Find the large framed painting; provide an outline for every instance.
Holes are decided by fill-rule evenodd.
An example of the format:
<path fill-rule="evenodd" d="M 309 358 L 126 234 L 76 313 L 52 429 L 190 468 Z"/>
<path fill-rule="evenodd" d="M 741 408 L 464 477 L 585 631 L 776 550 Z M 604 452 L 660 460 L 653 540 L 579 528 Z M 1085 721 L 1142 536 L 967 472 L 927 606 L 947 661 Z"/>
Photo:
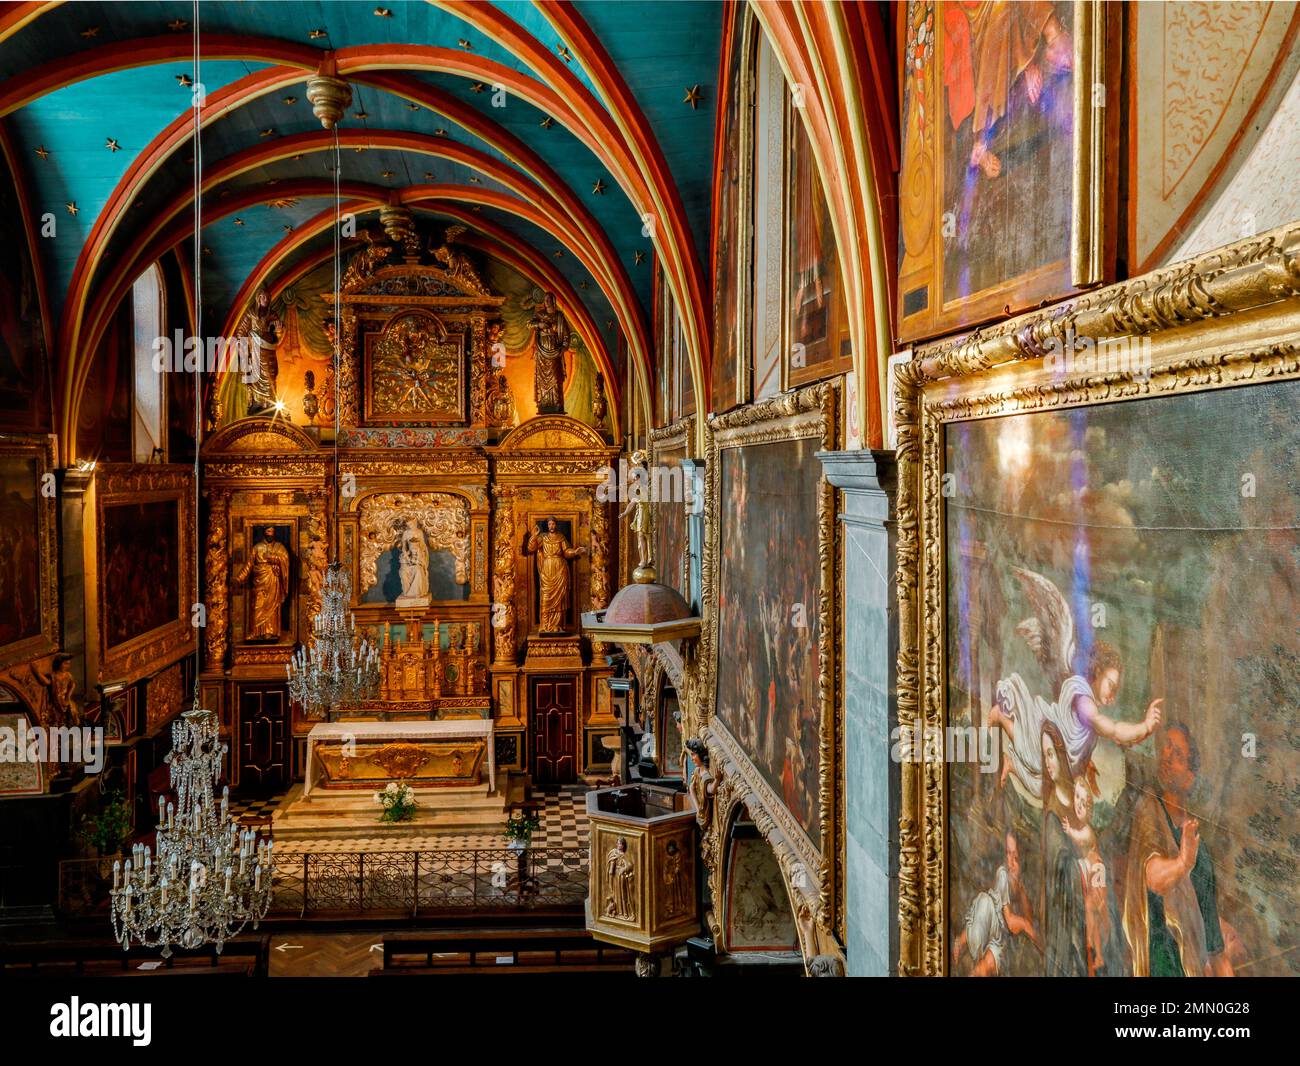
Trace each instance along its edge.
<path fill-rule="evenodd" d="M 1115 166 L 1106 164 L 1118 132 L 1119 109 L 1106 95 L 1119 84 L 1110 74 L 1121 10 L 1098 0 L 1026 0 L 1016 3 L 966 3 L 955 0 L 911 0 L 906 9 L 900 185 L 899 299 L 898 336 L 905 341 L 935 336 L 1033 306 L 1103 281 L 1113 261 Z"/>
<path fill-rule="evenodd" d="M 728 7 L 726 78 L 719 104 L 717 141 L 721 155 L 715 178 L 713 253 L 714 267 L 713 352 L 710 407 L 715 411 L 726 411 L 747 399 L 746 370 L 749 348 L 752 280 L 750 270 L 753 227 L 753 118 L 752 93 L 758 24 L 745 5 L 737 4 Z"/>
<path fill-rule="evenodd" d="M 107 680 L 135 680 L 193 650 L 196 630 L 192 623 L 192 608 L 195 603 L 193 470 L 182 466 L 141 467 L 129 464 L 102 464 L 95 471 L 97 570 L 96 590 L 100 678 Z"/>
<path fill-rule="evenodd" d="M 753 794 L 745 803 L 764 812 L 766 824 L 780 829 L 773 847 L 788 848 L 787 861 L 823 923 L 832 921 L 838 741 L 833 701 L 835 630 L 833 584 L 836 526 L 834 490 L 823 477 L 817 453 L 837 446 L 837 387 L 826 382 L 713 419 L 708 445 L 704 593 L 712 608 L 706 612 L 702 657 L 709 672 L 712 707 L 705 732 L 728 766 L 733 765 Z"/>
<path fill-rule="evenodd" d="M 42 435 L 0 435 L 0 667 L 30 660 L 54 651 L 58 640 L 58 591 L 55 542 L 57 516 L 54 466 L 55 460 L 52 438 Z"/>
<path fill-rule="evenodd" d="M 852 370 L 851 347 L 838 252 L 828 205 L 802 116 L 787 98 L 786 118 L 785 233 L 783 260 L 783 306 L 784 312 L 783 387 L 801 384 Z"/>
<path fill-rule="evenodd" d="M 1293 736 L 1300 695 L 1300 420 L 1300 284 L 1292 272 L 1300 228 L 1230 247 L 1180 272 L 1167 271 L 1103 290 L 1065 317 L 1040 311 L 968 340 L 918 350 L 898 379 L 898 576 L 900 631 L 896 757 L 902 761 L 899 843 L 900 970 L 923 974 L 1089 976 L 1293 975 L 1300 971 L 1300 839 L 1286 830 L 1300 815 L 1295 789 L 1300 760 Z"/>
<path fill-rule="evenodd" d="M 40 218 L 28 208 L 21 177 L 7 128 L 0 128 L 0 246 L 7 250 L 0 262 L 0 429 L 30 432 L 50 428 L 50 387 L 47 369 L 47 327 L 35 254 L 36 234 L 33 226 Z"/>
<path fill-rule="evenodd" d="M 689 572 L 690 562 L 687 524 L 689 511 L 696 504 L 691 494 L 694 488 L 693 478 L 688 479 L 681 462 L 687 458 L 693 431 L 693 418 L 687 417 L 671 425 L 650 432 L 652 484 L 657 493 L 654 509 L 654 538 L 655 564 L 661 582 L 678 591 L 689 602 Z"/>

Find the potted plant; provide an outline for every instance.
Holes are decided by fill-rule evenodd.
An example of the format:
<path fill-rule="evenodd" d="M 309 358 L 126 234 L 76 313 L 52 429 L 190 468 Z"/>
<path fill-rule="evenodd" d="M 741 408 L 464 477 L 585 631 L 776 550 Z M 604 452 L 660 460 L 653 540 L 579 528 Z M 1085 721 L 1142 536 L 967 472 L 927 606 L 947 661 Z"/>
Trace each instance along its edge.
<path fill-rule="evenodd" d="M 113 860 L 120 855 L 131 833 L 130 812 L 123 792 L 118 788 L 103 794 L 100 806 L 95 812 L 83 816 L 81 823 L 81 837 L 86 844 L 93 846 L 100 861 L 98 865 L 101 876 L 105 876 Z"/>
<path fill-rule="evenodd" d="M 385 822 L 399 822 L 408 820 L 413 817 L 417 804 L 414 790 L 405 782 L 390 781 L 383 791 L 375 793 L 375 800 L 384 808 L 379 819 Z"/>
<path fill-rule="evenodd" d="M 510 815 L 503 831 L 508 840 L 507 848 L 516 855 L 517 879 L 518 892 L 523 893 L 529 885 L 529 879 L 527 875 L 528 853 L 532 834 L 540 825 L 540 818 L 534 810 L 515 811 Z"/>

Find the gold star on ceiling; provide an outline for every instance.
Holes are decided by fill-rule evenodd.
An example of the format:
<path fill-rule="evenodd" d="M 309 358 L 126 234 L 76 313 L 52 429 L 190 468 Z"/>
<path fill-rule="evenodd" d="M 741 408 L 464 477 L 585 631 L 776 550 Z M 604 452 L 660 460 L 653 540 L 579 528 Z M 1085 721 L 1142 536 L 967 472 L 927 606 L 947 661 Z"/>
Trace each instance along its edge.
<path fill-rule="evenodd" d="M 109 137 L 106 141 L 105 147 L 113 153 L 120 151 L 120 144 L 116 139 Z"/>
<path fill-rule="evenodd" d="M 290 95 L 282 98 L 282 103 L 291 106 L 298 102 L 298 97 Z"/>
<path fill-rule="evenodd" d="M 234 225 L 242 227 L 246 225 L 245 221 L 241 217 L 236 217 L 233 221 Z"/>
<path fill-rule="evenodd" d="M 35 153 L 43 160 L 48 160 L 50 153 L 48 149 L 44 145 L 40 145 L 35 149 Z"/>
<path fill-rule="evenodd" d="M 448 136 L 448 131 L 444 128 L 440 127 L 434 130 L 434 134 L 437 136 Z"/>
<path fill-rule="evenodd" d="M 685 90 L 685 95 L 682 102 L 690 105 L 693 110 L 697 109 L 702 99 L 702 90 L 700 85 L 697 84 L 690 87 Z"/>
<path fill-rule="evenodd" d="M 287 197 L 285 198 L 279 198 L 268 202 L 268 207 L 274 209 L 285 209 L 296 205 L 299 200 L 295 197 Z"/>
<path fill-rule="evenodd" d="M 374 15 L 378 17 L 392 18 L 393 14 L 391 10 L 385 7 L 376 7 L 374 10 Z"/>
<path fill-rule="evenodd" d="M 192 78 L 187 74 L 181 74 L 175 76 L 180 87 L 190 87 L 193 83 Z"/>
<path fill-rule="evenodd" d="M 286 233 L 293 232 L 293 226 L 287 223 L 282 225 L 282 230 Z"/>
<path fill-rule="evenodd" d="M 557 54 L 567 63 L 571 63 L 574 57 L 565 44 L 559 43 L 557 46 Z"/>
<path fill-rule="evenodd" d="M 584 279 L 579 282 L 580 289 L 585 290 L 589 287 L 589 283 Z"/>
<path fill-rule="evenodd" d="M 79 210 L 75 202 L 70 201 L 65 204 L 66 208 L 71 216 L 75 216 L 78 214 Z"/>
<path fill-rule="evenodd" d="M 308 35 L 309 39 L 314 40 L 326 37 L 328 32 L 322 28 L 310 30 Z"/>
<path fill-rule="evenodd" d="M 408 101 L 406 105 L 407 109 L 411 111 L 417 111 L 420 109 L 420 105 L 417 103 L 412 101 Z"/>
<path fill-rule="evenodd" d="M 391 170 L 385 170 L 381 172 L 381 177 L 386 179 L 391 178 L 395 175 L 395 172 Z"/>
<path fill-rule="evenodd" d="M 541 128 L 549 130 L 554 126 L 554 119 L 547 115 L 539 124 Z"/>
<path fill-rule="evenodd" d="M 636 250 L 634 254 L 634 262 L 638 265 L 642 263 L 645 257 L 643 250 Z"/>
<path fill-rule="evenodd" d="M 100 32 L 100 26 L 90 26 L 80 32 L 81 38 L 90 39 L 97 37 Z"/>
<path fill-rule="evenodd" d="M 423 177 L 426 181 L 430 181 L 434 180 L 434 176 L 432 172 L 427 172 L 427 171 L 423 173 Z"/>
<path fill-rule="evenodd" d="M 553 254 L 553 258 L 559 259 L 564 256 L 564 251 L 561 249 L 557 249 Z"/>
<path fill-rule="evenodd" d="M 613 320 L 606 319 L 605 324 L 605 328 L 608 330 L 612 330 L 615 324 Z"/>
<path fill-rule="evenodd" d="M 281 179 L 275 178 L 277 179 L 270 179 L 265 183 L 268 187 L 277 185 Z"/>
<path fill-rule="evenodd" d="M 364 120 L 369 118 L 368 113 L 363 110 L 360 110 L 354 113 L 354 117 L 359 120 Z"/>
<path fill-rule="evenodd" d="M 604 193 L 606 187 L 602 179 L 598 178 L 593 185 L 593 194 L 600 195 Z"/>
<path fill-rule="evenodd" d="M 275 132 L 274 128 L 267 128 L 262 130 L 260 134 L 261 138 L 265 138 L 273 136 Z"/>
<path fill-rule="evenodd" d="M 188 28 L 189 24 L 188 21 L 178 18 L 171 21 L 167 24 L 167 28 L 174 32 L 178 32 Z"/>
<path fill-rule="evenodd" d="M 353 150 L 357 154 L 362 154 L 367 150 L 367 146 L 355 146 Z"/>
<path fill-rule="evenodd" d="M 470 91 L 474 93 L 481 93 L 486 91 L 483 82 L 476 82 L 470 86 Z"/>
<path fill-rule="evenodd" d="M 468 50 L 472 48 L 471 43 L 467 39 L 461 38 L 457 42 L 459 47 Z"/>
<path fill-rule="evenodd" d="M 476 175 L 471 175 L 468 180 L 474 184 L 481 184 L 481 178 Z"/>
<path fill-rule="evenodd" d="M 481 213 L 481 206 L 476 204 L 471 207 L 472 213 Z"/>

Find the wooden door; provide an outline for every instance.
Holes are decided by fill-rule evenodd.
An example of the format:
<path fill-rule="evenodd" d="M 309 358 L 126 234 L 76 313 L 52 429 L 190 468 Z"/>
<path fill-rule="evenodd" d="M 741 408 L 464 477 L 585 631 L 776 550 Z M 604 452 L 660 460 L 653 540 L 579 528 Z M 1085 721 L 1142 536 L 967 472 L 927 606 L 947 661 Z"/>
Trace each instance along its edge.
<path fill-rule="evenodd" d="M 573 675 L 546 675 L 530 679 L 530 726 L 532 734 L 530 768 L 534 785 L 571 783 L 577 780 L 577 678 Z"/>
<path fill-rule="evenodd" d="M 239 694 L 239 785 L 241 793 L 249 795 L 268 795 L 285 789 L 289 781 L 289 704 L 284 683 L 277 685 L 259 685 L 241 686 Z"/>

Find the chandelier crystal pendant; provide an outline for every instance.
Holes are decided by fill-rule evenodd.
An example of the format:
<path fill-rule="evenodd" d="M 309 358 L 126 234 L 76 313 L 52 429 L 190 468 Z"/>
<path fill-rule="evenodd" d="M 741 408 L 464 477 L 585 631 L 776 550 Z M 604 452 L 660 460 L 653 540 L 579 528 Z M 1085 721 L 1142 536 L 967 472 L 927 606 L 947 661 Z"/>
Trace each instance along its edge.
<path fill-rule="evenodd" d="M 110 904 L 113 934 L 126 951 L 132 940 L 147 948 L 161 947 L 163 958 L 171 957 L 173 945 L 190 950 L 214 942 L 217 953 L 250 922 L 255 929 L 270 907 L 274 871 L 271 842 L 252 829 L 240 828 L 229 813 L 229 787 L 224 787 L 219 807 L 214 800 L 214 785 L 220 780 L 227 746 L 220 741 L 218 717 L 212 711 L 200 708 L 196 706 L 172 723 L 173 749 L 166 758 L 175 802 L 159 797 L 156 854 L 147 845 L 135 844 L 130 860 L 114 862 Z"/>
<path fill-rule="evenodd" d="M 378 649 L 364 636 L 357 633 L 355 618 L 348 609 L 352 588 L 348 571 L 340 562 L 333 562 L 327 569 L 323 588 L 321 610 L 313 620 L 313 643 L 300 646 L 286 667 L 290 698 L 301 706 L 308 717 L 317 717 L 344 704 L 363 701 L 373 696 L 378 687 L 379 675 Z"/>

